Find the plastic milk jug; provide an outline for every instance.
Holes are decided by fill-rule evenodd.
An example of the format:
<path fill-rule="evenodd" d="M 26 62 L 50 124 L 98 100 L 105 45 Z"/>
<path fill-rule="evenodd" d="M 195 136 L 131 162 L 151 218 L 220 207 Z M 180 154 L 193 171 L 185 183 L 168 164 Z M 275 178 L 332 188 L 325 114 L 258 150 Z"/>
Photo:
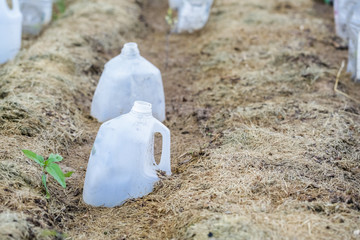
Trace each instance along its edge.
<path fill-rule="evenodd" d="M 151 104 L 146 102 L 136 101 L 130 112 L 113 119 L 102 124 L 98 132 L 91 154 L 88 164 L 84 185 L 83 198 L 86 203 L 95 206 L 113 207 L 121 204 L 128 199 L 140 197 L 152 192 L 154 183 L 158 181 L 157 170 L 165 171 L 167 175 L 171 175 L 170 156 L 170 130 L 159 121 L 152 116 Z M 162 155 L 159 165 L 156 164 L 154 157 L 154 135 L 157 131 L 162 134 Z"/>
<path fill-rule="evenodd" d="M 15 57 L 20 49 L 21 45 L 21 33 L 22 29 L 21 25 L 22 19 L 22 15 L 19 9 L 19 5 L 18 0 L 12 0 L 12 9 L 10 9 L 8 5 L 6 0 L 0 0 L 0 65 Z"/>
<path fill-rule="evenodd" d="M 348 25 L 349 47 L 349 53 L 347 71 L 351 73 L 353 78 L 357 81 L 360 81 L 359 77 L 360 77 L 357 73 L 359 70 L 358 68 L 359 64 L 358 60 L 359 56 L 359 44 L 360 22 L 360 1 L 355 7 L 353 13 L 351 17 Z"/>
<path fill-rule="evenodd" d="M 118 116 L 129 112 L 135 101 L 145 101 L 151 103 L 153 107 L 153 116 L 160 121 L 165 121 L 165 100 L 162 80 L 160 70 L 140 55 L 139 50 L 136 43 L 126 43 L 123 48 L 120 55 L 110 60 L 105 66 L 94 95 L 91 107 L 91 115 L 102 122 L 109 120 Z"/>
<path fill-rule="evenodd" d="M 43 27 L 43 26 L 47 24 L 51 21 L 52 15 L 53 0 L 19 0 L 20 4 L 20 8 L 23 15 L 23 32 L 29 34 L 34 35 L 38 35 Z"/>
<path fill-rule="evenodd" d="M 212 4 L 214 0 L 183 0 L 181 4 L 178 8 L 178 20 L 175 31 L 179 33 L 186 31 L 190 33 L 203 28 L 207 22 L 209 17 Z"/>
<path fill-rule="evenodd" d="M 351 17 L 354 10 L 354 8 L 358 0 L 335 0 L 334 3 L 334 14 L 335 22 L 336 34 L 344 40 L 347 41 L 349 36 L 348 35 L 348 26 L 350 18 Z"/>

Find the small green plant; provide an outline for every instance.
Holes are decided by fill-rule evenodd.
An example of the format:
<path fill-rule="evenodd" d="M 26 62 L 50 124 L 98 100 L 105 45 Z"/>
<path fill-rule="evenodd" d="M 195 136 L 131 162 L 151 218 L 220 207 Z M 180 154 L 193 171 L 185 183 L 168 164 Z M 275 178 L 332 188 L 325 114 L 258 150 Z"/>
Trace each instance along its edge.
<path fill-rule="evenodd" d="M 41 236 L 46 237 L 53 237 L 53 239 L 67 239 L 68 237 L 68 235 L 64 233 L 58 232 L 56 230 L 52 230 L 46 229 L 41 232 Z"/>
<path fill-rule="evenodd" d="M 57 154 L 50 154 L 47 160 L 44 160 L 44 157 L 33 152 L 28 150 L 22 150 L 22 151 L 25 155 L 25 156 L 39 164 L 42 168 L 42 174 L 41 178 L 42 180 L 42 184 L 44 185 L 46 193 L 46 198 L 48 199 L 50 198 L 50 194 L 47 187 L 47 173 L 51 175 L 63 188 L 66 188 L 66 181 L 65 179 L 69 177 L 74 173 L 72 172 L 63 173 L 61 169 L 58 164 L 55 163 L 63 160 L 63 157 Z"/>
<path fill-rule="evenodd" d="M 62 15 L 65 11 L 66 9 L 66 5 L 65 0 L 56 0 L 54 4 L 54 11 L 53 18 L 54 20 L 58 19 L 60 15 Z"/>
<path fill-rule="evenodd" d="M 168 66 L 169 54 L 169 39 L 170 35 L 175 29 L 177 21 L 177 19 L 174 15 L 174 12 L 170 7 L 167 11 L 167 15 L 165 16 L 165 20 L 169 27 L 169 30 L 167 31 L 166 38 L 166 51 L 165 64 L 165 68 L 166 70 Z"/>
<path fill-rule="evenodd" d="M 177 22 L 177 18 L 175 17 L 172 9 L 170 7 L 167 12 L 167 15 L 165 16 L 165 20 L 170 27 L 171 30 L 173 30 Z"/>

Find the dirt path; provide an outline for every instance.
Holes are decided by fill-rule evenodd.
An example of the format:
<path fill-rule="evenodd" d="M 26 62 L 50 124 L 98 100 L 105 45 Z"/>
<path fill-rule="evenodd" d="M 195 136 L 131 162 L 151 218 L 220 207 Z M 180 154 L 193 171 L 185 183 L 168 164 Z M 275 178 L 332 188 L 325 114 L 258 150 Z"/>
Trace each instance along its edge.
<path fill-rule="evenodd" d="M 13 174 L 5 187 L 14 192 L 10 196 L 22 196 L 16 201 L 3 197 L 5 204 L 1 208 L 25 213 L 31 225 L 44 229 L 48 228 L 66 233 L 74 239 L 244 239 L 357 239 L 354 233 L 359 227 L 360 193 L 358 187 L 360 183 L 360 106 L 355 102 L 334 94 L 333 90 L 336 74 L 347 52 L 335 48 L 331 8 L 311 0 L 289 1 L 278 0 L 260 1 L 216 0 L 207 27 L 195 34 L 171 35 L 169 39 L 169 58 L 166 60 L 166 25 L 163 19 L 167 9 L 166 1 L 145 1 L 139 1 L 139 22 L 134 28 L 134 35 L 124 33 L 126 41 L 137 41 L 142 55 L 161 68 L 166 96 L 167 119 L 165 123 L 172 132 L 172 176 L 161 180 L 153 193 L 143 198 L 130 201 L 120 207 L 109 209 L 89 207 L 82 202 L 82 189 L 88 156 L 100 124 L 89 117 L 91 97 L 105 62 L 120 52 L 113 40 L 119 38 L 116 34 L 105 43 L 101 42 L 107 37 L 88 38 L 93 49 L 98 49 L 99 58 L 86 68 L 86 78 L 82 72 L 76 79 L 85 87 L 80 91 L 76 90 L 75 99 L 64 99 L 65 104 L 78 118 L 64 116 L 65 122 L 69 119 L 70 123 L 64 134 L 74 125 L 76 130 L 73 138 L 65 136 L 66 144 L 51 140 L 54 134 L 50 132 L 49 140 L 65 157 L 64 167 L 76 171 L 66 191 L 53 191 L 53 200 L 46 202 L 41 196 L 40 185 L 37 193 L 12 184 L 24 183 L 24 177 L 36 171 L 31 168 L 27 174 Z M 38 138 L 30 132 L 27 138 L 4 131 L 9 140 L 4 142 L 9 149 L 16 149 L 20 141 L 31 142 Z M 339 89 L 358 98 L 360 86 L 355 84 L 343 72 Z M 29 177 L 29 188 L 34 187 L 33 178 Z M 40 138 L 41 146 L 46 146 L 46 138 Z M 10 159 L 13 155 L 9 154 L 1 160 Z M 74 109 L 72 103 L 79 109 Z"/>

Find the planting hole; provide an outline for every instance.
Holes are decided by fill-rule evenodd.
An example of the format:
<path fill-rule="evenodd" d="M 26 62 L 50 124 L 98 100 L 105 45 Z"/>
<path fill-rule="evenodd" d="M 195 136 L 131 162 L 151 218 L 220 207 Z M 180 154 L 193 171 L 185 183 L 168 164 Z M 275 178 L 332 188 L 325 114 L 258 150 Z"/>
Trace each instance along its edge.
<path fill-rule="evenodd" d="M 159 133 L 155 133 L 154 136 L 154 155 L 155 161 L 158 165 L 160 162 L 162 151 L 162 135 Z"/>

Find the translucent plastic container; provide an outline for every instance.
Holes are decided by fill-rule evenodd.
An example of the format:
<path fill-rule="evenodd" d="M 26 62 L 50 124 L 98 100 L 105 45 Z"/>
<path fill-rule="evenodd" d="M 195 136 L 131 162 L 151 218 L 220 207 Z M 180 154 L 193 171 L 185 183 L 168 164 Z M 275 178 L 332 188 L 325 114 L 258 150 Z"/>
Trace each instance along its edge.
<path fill-rule="evenodd" d="M 356 82 L 360 82 L 360 33 L 359 31 L 358 37 L 357 52 L 357 59 L 356 57 L 357 61 L 356 72 L 356 76 L 355 80 Z"/>
<path fill-rule="evenodd" d="M 41 32 L 42 28 L 50 22 L 52 17 L 52 13 L 53 1 L 51 0 L 19 0 L 20 4 L 20 8 L 23 15 L 23 33 L 33 35 L 37 35 Z"/>
<path fill-rule="evenodd" d="M 19 9 L 19 4 L 18 0 L 12 0 L 12 9 L 10 9 L 6 1 L 7 0 L 0 0 L 0 65 L 15 57 L 20 49 L 21 45 L 21 33 L 22 29 L 21 25 L 22 19 L 22 15 Z"/>
<path fill-rule="evenodd" d="M 206 24 L 208 20 L 213 0 L 183 0 L 178 8 L 178 21 L 176 27 L 175 32 L 187 32 L 191 33 L 198 30 L 202 29 Z"/>
<path fill-rule="evenodd" d="M 170 131 L 160 122 L 152 116 L 151 104 L 146 102 L 136 101 L 130 113 L 122 115 L 103 124 L 99 129 L 91 154 L 88 164 L 84 185 L 83 198 L 86 203 L 95 206 L 99 206 L 112 207 L 120 205 L 128 199 L 141 197 L 153 191 L 154 183 L 158 181 L 157 170 L 165 171 L 169 176 L 171 173 L 170 158 Z M 157 131 L 162 134 L 162 155 L 159 165 L 156 164 L 154 157 L 154 135 Z"/>
<path fill-rule="evenodd" d="M 120 55 L 114 58 L 107 63 L 100 79 L 94 95 L 91 107 L 91 115 L 96 118 L 101 122 L 103 122 L 129 112 L 135 101 L 145 101 L 151 103 L 153 107 L 153 116 L 160 121 L 165 121 L 165 100 L 162 80 L 160 70 L 140 55 L 138 48 L 136 43 L 126 43 L 123 48 Z"/>
<path fill-rule="evenodd" d="M 354 8 L 353 14 L 350 18 L 348 26 L 349 46 L 349 51 L 348 64 L 347 71 L 351 73 L 353 78 L 357 81 L 360 81 L 360 75 L 357 73 L 360 71 L 359 68 L 360 63 L 359 62 L 359 48 L 360 42 L 359 44 L 360 23 L 360 1 Z"/>
<path fill-rule="evenodd" d="M 334 3 L 334 14 L 335 22 L 336 34 L 344 40 L 347 41 L 349 37 L 348 34 L 348 24 L 353 13 L 355 5 L 358 3 L 358 0 L 335 0 Z"/>

